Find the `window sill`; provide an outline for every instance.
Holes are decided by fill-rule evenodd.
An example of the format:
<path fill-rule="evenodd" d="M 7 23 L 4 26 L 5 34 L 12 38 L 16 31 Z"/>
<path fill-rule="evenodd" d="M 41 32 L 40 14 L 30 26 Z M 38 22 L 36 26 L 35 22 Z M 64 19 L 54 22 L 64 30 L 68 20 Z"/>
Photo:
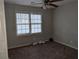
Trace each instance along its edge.
<path fill-rule="evenodd" d="M 25 34 L 16 35 L 19 36 L 27 36 L 38 35 L 43 33 L 41 32 L 37 33 L 33 33 Z"/>

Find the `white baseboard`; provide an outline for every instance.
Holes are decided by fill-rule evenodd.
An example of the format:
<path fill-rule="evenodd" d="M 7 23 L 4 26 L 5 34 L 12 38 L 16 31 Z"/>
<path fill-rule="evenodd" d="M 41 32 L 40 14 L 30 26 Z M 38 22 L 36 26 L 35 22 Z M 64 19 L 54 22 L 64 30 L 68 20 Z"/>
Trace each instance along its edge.
<path fill-rule="evenodd" d="M 27 46 L 31 44 L 31 43 L 27 44 L 23 44 L 10 47 L 7 49 L 19 48 L 17 47 Z"/>
<path fill-rule="evenodd" d="M 59 43 L 70 47 L 74 49 L 78 50 L 78 48 L 65 43 L 59 41 L 53 40 Z"/>
<path fill-rule="evenodd" d="M 39 41 L 39 42 L 33 42 L 33 43 L 29 43 L 29 44 L 21 44 L 22 45 L 12 46 L 12 47 L 10 47 L 7 49 L 18 48 L 18 47 L 22 47 L 22 46 L 28 46 L 28 45 L 31 45 L 31 44 L 36 45 L 38 43 L 41 44 L 41 43 L 44 43 L 49 40 L 41 41 L 41 42 Z M 75 49 L 78 50 L 78 48 L 71 46 L 68 44 L 54 40 L 59 43 L 65 45 Z M 36 43 L 36 44 L 35 44 Z"/>
<path fill-rule="evenodd" d="M 33 45 L 37 45 L 39 42 L 39 44 L 44 43 L 49 40 L 45 40 L 45 41 L 34 42 L 32 43 L 31 41 L 31 43 L 18 45 L 7 48 L 9 49 L 18 48 L 18 47 L 27 46 L 32 44 Z"/>

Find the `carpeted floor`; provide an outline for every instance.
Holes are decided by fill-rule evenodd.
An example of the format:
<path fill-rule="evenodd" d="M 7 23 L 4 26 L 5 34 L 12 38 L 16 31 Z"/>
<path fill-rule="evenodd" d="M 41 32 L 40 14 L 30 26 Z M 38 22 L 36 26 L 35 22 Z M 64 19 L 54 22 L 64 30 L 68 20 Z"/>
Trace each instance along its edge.
<path fill-rule="evenodd" d="M 55 42 L 49 42 L 45 44 L 36 45 L 36 46 L 25 47 L 21 48 L 11 49 L 9 51 L 9 55 L 10 59 L 78 59 L 78 51 L 69 47 L 65 46 Z"/>

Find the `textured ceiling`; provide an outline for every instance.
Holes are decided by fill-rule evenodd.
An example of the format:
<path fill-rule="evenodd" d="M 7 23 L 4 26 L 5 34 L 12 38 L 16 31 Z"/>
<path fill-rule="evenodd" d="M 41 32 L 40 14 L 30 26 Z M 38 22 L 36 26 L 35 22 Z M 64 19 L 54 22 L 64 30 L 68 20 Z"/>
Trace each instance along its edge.
<path fill-rule="evenodd" d="M 30 3 L 33 2 L 40 3 L 41 2 L 42 4 L 43 0 L 5 0 L 5 2 L 10 3 L 22 5 L 26 5 L 33 6 L 41 7 L 43 5 L 41 4 L 34 4 L 34 5 Z M 73 2 L 74 1 L 74 2 L 78 0 L 62 0 L 64 1 L 56 2 L 52 3 L 55 4 L 59 6 L 66 4 L 70 2 Z"/>

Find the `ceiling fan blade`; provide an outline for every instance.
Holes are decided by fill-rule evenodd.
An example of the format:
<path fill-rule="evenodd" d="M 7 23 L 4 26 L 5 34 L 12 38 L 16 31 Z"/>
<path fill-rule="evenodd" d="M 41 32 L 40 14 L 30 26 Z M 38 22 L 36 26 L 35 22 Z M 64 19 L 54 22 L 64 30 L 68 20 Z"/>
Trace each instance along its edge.
<path fill-rule="evenodd" d="M 58 7 L 58 5 L 52 4 L 48 4 L 48 5 L 56 7 Z"/>
<path fill-rule="evenodd" d="M 41 3 L 36 2 L 38 3 L 34 2 L 31 2 L 31 4 L 44 4 L 40 2 Z"/>
<path fill-rule="evenodd" d="M 55 2 L 62 1 L 64 0 L 50 0 L 47 2 Z"/>

